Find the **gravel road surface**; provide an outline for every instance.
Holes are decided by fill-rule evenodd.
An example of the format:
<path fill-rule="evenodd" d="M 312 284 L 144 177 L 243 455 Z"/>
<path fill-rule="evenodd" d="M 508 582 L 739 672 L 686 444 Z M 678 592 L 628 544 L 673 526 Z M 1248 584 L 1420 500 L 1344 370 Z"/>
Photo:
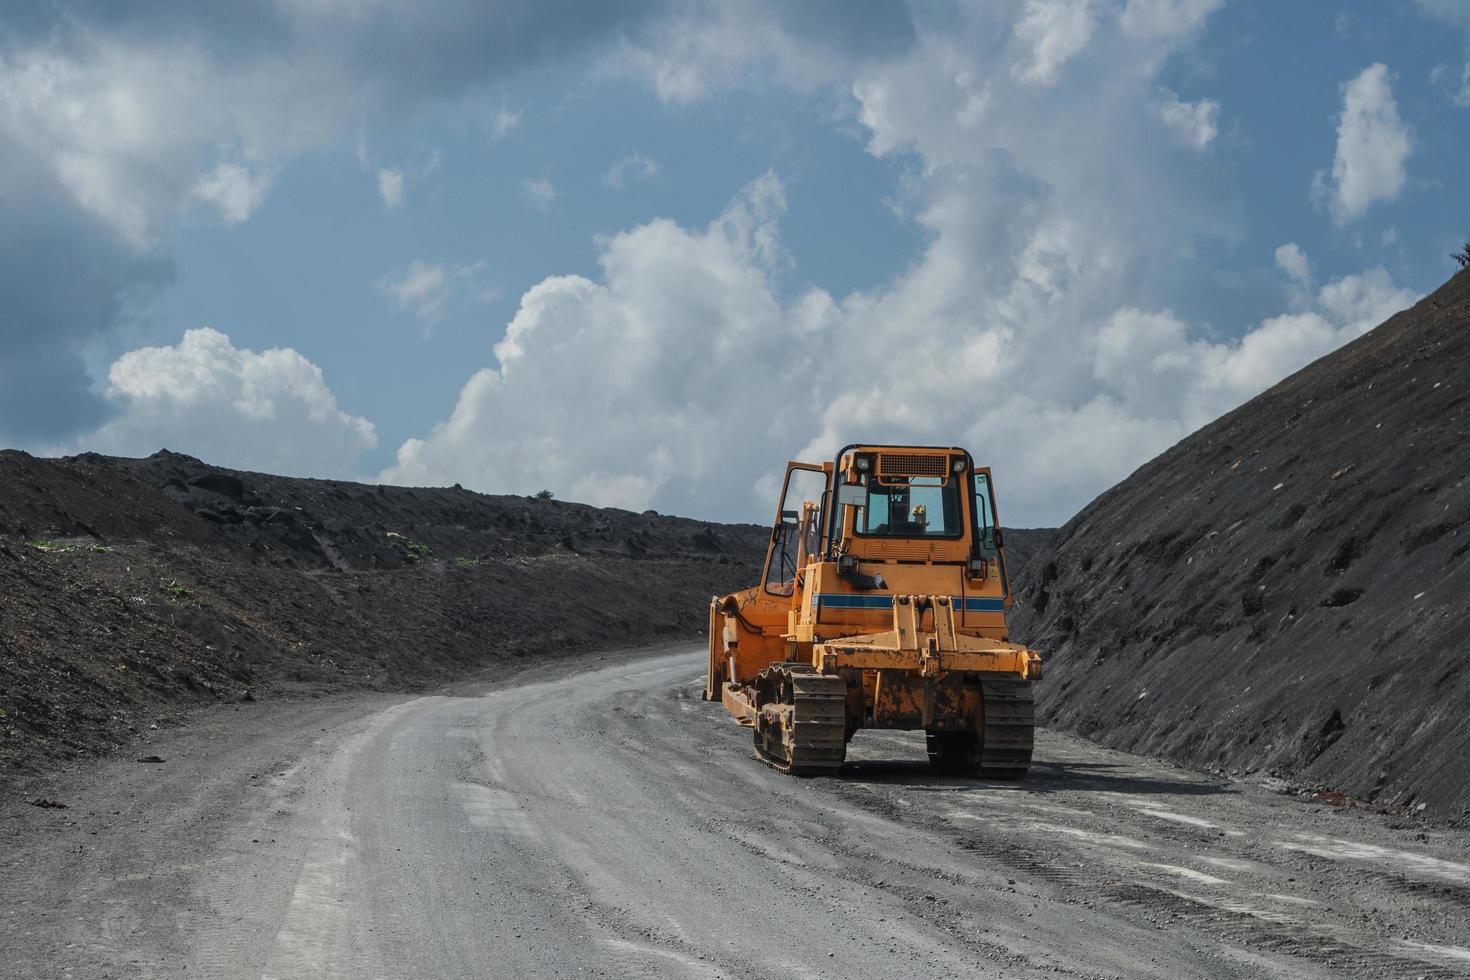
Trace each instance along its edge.
<path fill-rule="evenodd" d="M 164 762 L 110 760 L 41 788 L 62 809 L 16 803 L 0 811 L 0 866 L 7 898 L 0 911 L 0 975 L 20 977 L 505 977 L 552 976 L 793 977 L 1445 977 L 1470 975 L 1470 852 L 1462 836 L 1390 816 L 1303 802 L 1259 784 L 1223 783 L 1066 736 L 1042 732 L 1032 778 L 1019 785 L 938 777 L 923 762 L 922 735 L 860 733 L 841 778 L 802 780 L 778 774 L 751 759 L 748 734 L 698 695 L 703 654 L 683 648 L 533 669 L 509 681 L 461 685 L 435 697 L 372 695 L 223 709 L 145 746 Z"/>

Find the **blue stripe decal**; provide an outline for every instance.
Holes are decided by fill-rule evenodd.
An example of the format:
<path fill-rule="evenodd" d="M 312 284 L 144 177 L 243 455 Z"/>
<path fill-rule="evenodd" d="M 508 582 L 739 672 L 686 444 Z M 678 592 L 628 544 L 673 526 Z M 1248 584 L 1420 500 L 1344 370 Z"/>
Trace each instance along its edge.
<path fill-rule="evenodd" d="M 870 596 L 843 594 L 818 594 L 816 598 L 819 606 L 837 609 L 892 609 L 892 596 Z"/>
<path fill-rule="evenodd" d="M 815 597 L 819 615 L 822 608 L 875 610 L 892 608 L 892 597 L 888 595 L 873 596 L 846 594 L 819 594 Z M 963 612 L 1004 612 L 1004 598 L 985 597 L 972 597 L 963 599 Z M 952 597 L 957 608 L 961 606 L 961 597 Z"/>

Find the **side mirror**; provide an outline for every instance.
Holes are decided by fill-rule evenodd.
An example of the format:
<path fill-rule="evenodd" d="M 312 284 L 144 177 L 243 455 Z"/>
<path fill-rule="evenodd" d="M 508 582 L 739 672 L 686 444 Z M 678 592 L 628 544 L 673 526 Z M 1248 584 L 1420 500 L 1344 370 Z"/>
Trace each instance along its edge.
<path fill-rule="evenodd" d="M 868 488 L 861 484 L 845 483 L 838 486 L 836 496 L 836 501 L 839 506 L 866 507 L 868 503 Z"/>
<path fill-rule="evenodd" d="M 993 560 L 998 557 L 999 549 L 999 543 L 997 529 L 989 526 L 982 531 L 979 543 L 979 552 L 982 558 Z"/>

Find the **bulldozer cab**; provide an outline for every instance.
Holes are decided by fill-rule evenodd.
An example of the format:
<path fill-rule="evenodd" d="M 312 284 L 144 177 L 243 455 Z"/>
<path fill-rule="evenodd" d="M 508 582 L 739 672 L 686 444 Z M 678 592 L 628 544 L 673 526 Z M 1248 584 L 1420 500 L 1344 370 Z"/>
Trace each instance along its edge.
<path fill-rule="evenodd" d="M 975 467 L 968 451 L 955 447 L 905 447 L 853 445 L 844 448 L 830 464 L 792 462 L 787 467 L 763 574 L 764 592 L 774 596 L 793 596 L 798 589 L 803 568 L 815 560 L 969 565 L 1004 561 L 989 468 Z"/>

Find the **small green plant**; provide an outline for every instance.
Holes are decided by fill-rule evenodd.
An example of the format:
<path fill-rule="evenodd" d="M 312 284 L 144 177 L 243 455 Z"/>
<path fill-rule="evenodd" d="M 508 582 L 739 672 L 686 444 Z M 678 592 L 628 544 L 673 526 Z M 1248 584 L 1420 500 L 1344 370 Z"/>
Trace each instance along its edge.
<path fill-rule="evenodd" d="M 433 559 L 432 549 L 427 545 L 413 540 L 397 532 L 388 532 L 387 537 L 402 551 L 404 559 L 410 564 L 418 564 Z"/>
<path fill-rule="evenodd" d="M 0 719 L 4 719 L 4 718 L 8 717 L 8 712 L 5 708 L 0 708 Z"/>
<path fill-rule="evenodd" d="M 193 593 L 186 587 L 174 583 L 169 585 L 164 588 L 165 593 L 176 600 L 186 600 L 193 597 Z"/>
<path fill-rule="evenodd" d="M 1458 253 L 1451 253 L 1451 257 L 1456 261 L 1461 269 L 1463 269 L 1470 265 L 1470 240 L 1468 240 Z"/>
<path fill-rule="evenodd" d="M 545 500 L 553 499 L 554 495 L 553 492 L 548 489 L 542 489 L 534 495 L 536 499 Z"/>
<path fill-rule="evenodd" d="M 467 556 L 457 556 L 453 558 L 453 562 L 456 566 L 463 567 L 476 566 L 481 563 L 479 558 Z"/>
<path fill-rule="evenodd" d="M 41 539 L 34 541 L 28 542 L 29 546 L 37 550 L 47 553 L 87 552 L 91 553 L 106 553 L 112 551 L 110 547 L 90 542 L 60 541 L 49 539 Z"/>

